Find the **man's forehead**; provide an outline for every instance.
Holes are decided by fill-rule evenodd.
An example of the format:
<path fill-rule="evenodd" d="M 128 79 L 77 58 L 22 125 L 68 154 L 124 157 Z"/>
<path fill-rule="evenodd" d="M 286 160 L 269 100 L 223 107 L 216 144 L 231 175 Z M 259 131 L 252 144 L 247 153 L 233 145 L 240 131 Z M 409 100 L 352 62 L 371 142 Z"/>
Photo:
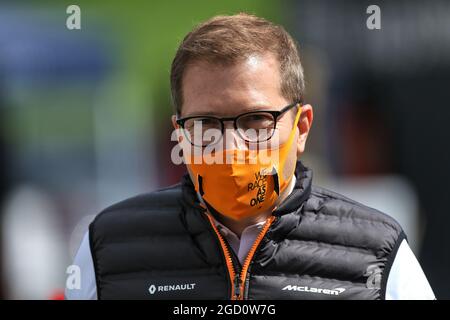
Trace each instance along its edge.
<path fill-rule="evenodd" d="M 183 84 L 183 91 L 184 101 L 182 109 L 183 116 L 188 115 L 212 115 L 225 116 L 258 110 L 272 110 L 279 105 L 283 104 L 283 100 L 280 90 L 280 82 L 277 64 L 273 62 L 269 56 L 261 56 L 255 55 L 246 59 L 245 63 L 228 66 L 223 66 L 212 65 L 207 62 L 198 62 L 198 64 L 190 66 L 186 72 Z"/>
<path fill-rule="evenodd" d="M 216 71 L 223 69 L 230 70 L 235 67 L 244 66 L 252 69 L 260 67 L 261 65 L 268 66 L 272 66 L 278 69 L 279 65 L 278 60 L 274 54 L 270 52 L 264 53 L 259 53 L 255 52 L 247 55 L 230 60 L 219 60 L 219 57 L 203 58 L 197 57 L 193 59 L 188 62 L 186 67 L 185 72 L 192 68 L 203 68 Z"/>

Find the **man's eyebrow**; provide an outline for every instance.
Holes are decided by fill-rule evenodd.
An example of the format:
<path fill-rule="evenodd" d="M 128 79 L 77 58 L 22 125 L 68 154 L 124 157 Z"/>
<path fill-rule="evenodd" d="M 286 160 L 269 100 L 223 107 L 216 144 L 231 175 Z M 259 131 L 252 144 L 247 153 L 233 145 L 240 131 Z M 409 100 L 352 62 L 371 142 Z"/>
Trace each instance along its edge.
<path fill-rule="evenodd" d="M 187 115 L 183 117 L 202 116 L 224 117 L 238 116 L 237 115 L 249 112 L 258 111 L 262 111 L 266 110 L 270 111 L 275 110 L 280 107 L 278 106 L 274 106 L 266 104 L 256 104 L 258 105 L 254 105 L 248 106 L 239 110 L 239 112 L 231 114 L 229 113 L 224 114 L 220 113 L 217 113 L 214 109 L 210 109 L 203 111 L 197 112 Z"/>

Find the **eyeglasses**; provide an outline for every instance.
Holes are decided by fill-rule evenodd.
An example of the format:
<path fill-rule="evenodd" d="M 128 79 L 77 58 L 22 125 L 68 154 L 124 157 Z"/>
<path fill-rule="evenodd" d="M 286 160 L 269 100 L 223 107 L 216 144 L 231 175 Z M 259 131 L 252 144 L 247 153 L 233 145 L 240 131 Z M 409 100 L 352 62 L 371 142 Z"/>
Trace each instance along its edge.
<path fill-rule="evenodd" d="M 217 143 L 223 135 L 224 131 L 224 121 L 232 121 L 235 129 L 238 134 L 244 141 L 252 143 L 259 143 L 271 139 L 274 133 L 278 119 L 287 112 L 301 103 L 296 102 L 285 107 L 278 111 L 253 111 L 244 113 L 234 117 L 226 117 L 222 118 L 211 116 L 194 116 L 177 119 L 176 122 L 183 130 L 186 137 L 193 146 L 203 147 Z"/>

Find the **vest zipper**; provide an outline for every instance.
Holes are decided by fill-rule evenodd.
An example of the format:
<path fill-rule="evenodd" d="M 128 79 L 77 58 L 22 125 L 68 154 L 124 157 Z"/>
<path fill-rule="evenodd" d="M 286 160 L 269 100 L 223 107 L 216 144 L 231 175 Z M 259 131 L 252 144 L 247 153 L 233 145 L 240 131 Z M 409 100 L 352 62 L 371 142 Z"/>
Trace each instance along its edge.
<path fill-rule="evenodd" d="M 276 217 L 272 215 L 271 215 L 266 222 L 258 235 L 249 252 L 246 258 L 242 267 L 240 279 L 239 280 L 241 281 L 240 286 L 240 295 L 238 295 L 236 300 L 243 300 L 244 298 L 245 287 L 246 279 L 249 267 L 253 259 L 255 253 L 260 243 L 264 237 Z"/>
<path fill-rule="evenodd" d="M 229 275 L 231 286 L 231 300 L 243 300 L 244 298 L 245 283 L 249 266 L 258 247 L 261 241 L 267 232 L 270 226 L 275 219 L 275 216 L 270 216 L 259 233 L 248 254 L 242 267 L 241 272 L 236 272 L 233 262 L 232 256 L 226 243 L 223 237 L 218 230 L 210 214 L 205 211 L 205 213 L 213 229 L 218 237 L 220 243 L 225 256 L 225 259 Z"/>

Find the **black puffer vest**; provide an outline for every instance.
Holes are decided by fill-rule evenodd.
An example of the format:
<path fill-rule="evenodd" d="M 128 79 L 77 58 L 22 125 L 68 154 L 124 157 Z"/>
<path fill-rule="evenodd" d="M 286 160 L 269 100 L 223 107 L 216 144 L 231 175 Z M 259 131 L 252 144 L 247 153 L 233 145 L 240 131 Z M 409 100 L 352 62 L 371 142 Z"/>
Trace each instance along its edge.
<path fill-rule="evenodd" d="M 388 274 L 397 250 L 405 236 L 399 224 L 389 216 L 325 189 L 312 186 L 312 172 L 298 161 L 296 171 L 297 180 L 294 190 L 288 197 L 273 213 L 273 217 L 267 222 L 250 253 L 243 267 L 209 219 L 208 214 L 199 203 L 189 175 L 184 176 L 181 183 L 171 187 L 125 200 L 104 210 L 90 225 L 90 244 L 95 268 L 98 299 L 105 299 L 361 299 L 384 299 Z"/>

